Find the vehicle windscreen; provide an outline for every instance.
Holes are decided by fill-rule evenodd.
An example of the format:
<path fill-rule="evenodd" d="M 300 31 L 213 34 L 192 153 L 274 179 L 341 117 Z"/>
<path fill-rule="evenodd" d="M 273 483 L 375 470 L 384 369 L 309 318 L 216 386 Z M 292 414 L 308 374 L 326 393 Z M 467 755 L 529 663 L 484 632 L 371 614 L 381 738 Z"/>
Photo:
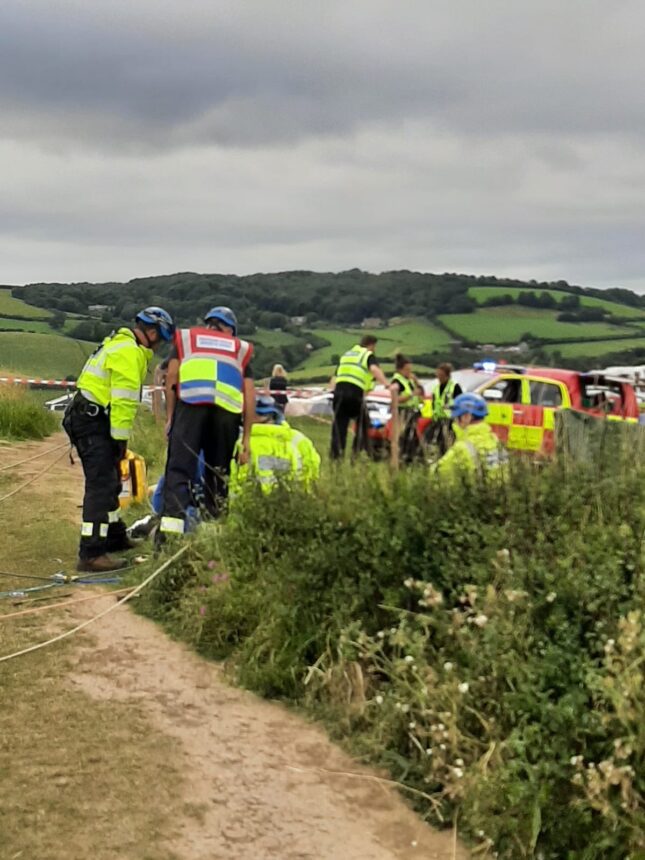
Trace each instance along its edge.
<path fill-rule="evenodd" d="M 581 404 L 584 409 L 606 415 L 612 414 L 617 415 L 622 415 L 625 409 L 624 394 L 623 386 L 619 381 L 608 379 L 602 376 L 580 376 L 581 394 Z"/>

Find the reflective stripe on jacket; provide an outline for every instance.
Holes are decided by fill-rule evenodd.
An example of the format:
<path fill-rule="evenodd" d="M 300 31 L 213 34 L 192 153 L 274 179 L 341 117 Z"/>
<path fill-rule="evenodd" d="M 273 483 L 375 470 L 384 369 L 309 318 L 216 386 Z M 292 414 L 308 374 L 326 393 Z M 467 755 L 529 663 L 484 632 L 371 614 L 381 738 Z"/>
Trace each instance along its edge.
<path fill-rule="evenodd" d="M 253 480 L 257 481 L 265 492 L 269 492 L 280 479 L 291 479 L 301 481 L 306 485 L 319 478 L 320 457 L 313 444 L 305 435 L 289 426 L 285 421 L 280 424 L 254 424 L 251 431 L 250 442 L 250 463 L 241 467 L 234 456 L 231 466 L 229 489 L 231 494 L 239 492 L 246 481 Z M 239 450 L 239 442 L 235 454 Z"/>
<path fill-rule="evenodd" d="M 399 409 L 417 410 L 420 405 L 420 398 L 416 393 L 417 387 L 414 381 L 396 372 L 392 378 L 392 383 L 397 382 L 402 386 L 402 390 L 400 394 L 404 399 L 399 401 Z"/>
<path fill-rule="evenodd" d="M 243 411 L 243 383 L 244 373 L 253 352 L 252 345 L 231 335 L 213 329 L 197 327 L 177 330 L 174 338 L 179 360 L 179 373 L 178 398 L 189 405 L 216 405 L 228 411 L 239 414 Z"/>
<path fill-rule="evenodd" d="M 342 356 L 339 363 L 336 374 L 336 382 L 351 383 L 366 392 L 372 388 L 373 382 L 373 378 L 368 366 L 369 358 L 373 355 L 372 351 L 359 345 L 355 345 Z"/>
<path fill-rule="evenodd" d="M 450 378 L 441 392 L 439 383 L 435 388 L 432 397 L 432 416 L 433 420 L 438 420 L 450 418 L 450 407 L 454 398 L 454 391 L 456 383 Z"/>
<path fill-rule="evenodd" d="M 505 474 L 508 461 L 508 455 L 505 449 L 501 447 L 491 427 L 483 422 L 478 422 L 458 431 L 455 443 L 438 462 L 436 466 L 437 473 L 443 478 L 452 479 L 461 474 L 473 477 L 494 474 L 498 476 Z"/>
<path fill-rule="evenodd" d="M 101 345 L 88 359 L 77 380 L 77 387 L 86 399 L 105 408 L 109 407 L 109 412 L 112 438 L 119 440 L 128 440 L 141 397 L 141 389 L 147 373 L 149 363 L 153 355 L 151 350 L 139 344 L 134 333 L 129 328 L 122 328 L 106 338 Z"/>

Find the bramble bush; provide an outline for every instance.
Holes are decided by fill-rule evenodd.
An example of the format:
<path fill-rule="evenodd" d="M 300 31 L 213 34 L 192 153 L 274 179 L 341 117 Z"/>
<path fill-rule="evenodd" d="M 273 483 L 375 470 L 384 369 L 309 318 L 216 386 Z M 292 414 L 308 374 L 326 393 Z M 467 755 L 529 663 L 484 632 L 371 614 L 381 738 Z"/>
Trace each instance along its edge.
<path fill-rule="evenodd" d="M 59 422 L 56 416 L 44 408 L 42 404 L 27 392 L 7 386 L 0 385 L 0 438 L 20 440 L 33 439 L 41 439 L 54 432 L 59 427 Z"/>
<path fill-rule="evenodd" d="M 567 458 L 544 465 L 514 461 L 508 483 L 445 488 L 420 469 L 391 476 L 384 467 L 367 464 L 330 471 L 312 493 L 280 487 L 268 497 L 254 489 L 245 494 L 225 526 L 205 526 L 195 535 L 187 562 L 156 582 L 142 599 L 142 608 L 208 657 L 226 658 L 238 682 L 262 694 L 295 702 L 326 721 L 332 734 L 415 790 L 417 808 L 433 822 L 454 822 L 483 856 L 620 860 L 645 856 L 645 693 L 642 681 L 645 647 L 643 544 L 645 520 L 645 460 L 636 444 L 600 461 L 573 463 Z"/>

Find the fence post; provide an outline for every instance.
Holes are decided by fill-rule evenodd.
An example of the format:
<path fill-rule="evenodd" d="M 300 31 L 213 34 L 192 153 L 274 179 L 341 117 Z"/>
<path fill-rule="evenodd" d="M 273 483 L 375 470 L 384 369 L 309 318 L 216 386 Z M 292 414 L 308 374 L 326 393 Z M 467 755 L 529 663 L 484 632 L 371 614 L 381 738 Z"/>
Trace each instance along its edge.
<path fill-rule="evenodd" d="M 154 387 L 151 399 L 153 415 L 155 419 L 158 423 L 165 420 L 163 405 L 164 402 L 163 397 L 164 392 L 161 389 L 164 383 L 165 374 L 161 367 L 157 366 L 154 371 L 153 382 Z"/>
<path fill-rule="evenodd" d="M 391 446 L 391 466 L 396 471 L 399 467 L 399 440 L 400 436 L 399 407 L 399 396 L 398 391 L 395 386 L 391 394 L 391 438 L 390 442 Z"/>

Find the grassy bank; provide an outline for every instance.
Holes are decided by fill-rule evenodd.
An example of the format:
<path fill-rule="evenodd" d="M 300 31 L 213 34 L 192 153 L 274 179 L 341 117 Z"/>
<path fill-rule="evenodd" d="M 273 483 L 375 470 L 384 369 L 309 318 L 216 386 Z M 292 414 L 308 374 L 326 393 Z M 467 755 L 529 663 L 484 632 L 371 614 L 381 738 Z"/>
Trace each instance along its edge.
<path fill-rule="evenodd" d="M 418 811 L 436 822 L 454 822 L 484 854 L 495 849 L 504 858 L 619 858 L 643 856 L 645 825 L 645 710 L 642 541 L 645 524 L 645 460 L 630 447 L 609 461 L 580 464 L 557 462 L 540 468 L 517 461 L 508 485 L 449 488 L 435 484 L 423 470 L 391 478 L 385 469 L 369 466 L 326 474 L 315 492 L 249 493 L 224 528 L 205 527 L 194 539 L 189 560 L 157 583 L 142 601 L 142 609 L 207 656 L 227 659 L 236 681 L 265 695 L 290 700 L 320 718 L 361 757 L 388 767 L 394 777 L 416 791 Z"/>
<path fill-rule="evenodd" d="M 37 398 L 31 396 L 29 392 L 23 390 L 0 385 L 0 438 L 17 440 L 34 439 L 41 439 L 55 431 L 59 425 L 58 418 L 50 412 L 45 410 Z"/>

